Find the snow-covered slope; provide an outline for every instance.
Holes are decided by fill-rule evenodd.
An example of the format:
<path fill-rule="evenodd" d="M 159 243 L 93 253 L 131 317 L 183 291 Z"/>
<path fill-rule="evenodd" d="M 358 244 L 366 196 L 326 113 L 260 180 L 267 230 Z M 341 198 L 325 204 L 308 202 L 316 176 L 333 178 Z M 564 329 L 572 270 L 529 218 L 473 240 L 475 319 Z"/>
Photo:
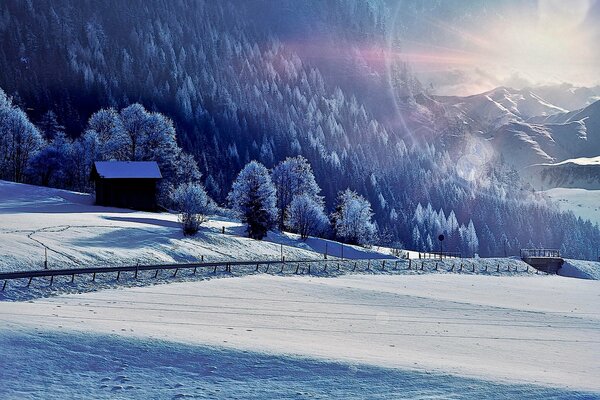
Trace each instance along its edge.
<path fill-rule="evenodd" d="M 591 190 L 600 190 L 600 157 L 593 158 L 583 158 L 569 159 L 556 163 L 543 163 L 532 165 L 523 169 L 522 175 L 530 181 L 534 187 L 539 189 L 558 188 L 571 188 Z"/>
<path fill-rule="evenodd" d="M 596 101 L 600 100 L 600 86 L 590 87 L 578 87 L 567 83 L 565 83 L 558 85 L 553 85 L 537 86 L 530 89 L 544 99 L 554 105 L 567 110 L 576 110 L 584 108 Z"/>
<path fill-rule="evenodd" d="M 123 209 L 102 207 L 93 205 L 93 197 L 89 195 L 42 187 L 0 181 L 0 271 L 39 269 L 43 268 L 46 248 L 49 268 L 167 263 L 199 261 L 203 256 L 205 261 L 236 259 L 280 259 L 282 244 L 284 256 L 288 259 L 304 259 L 321 258 L 326 243 L 316 238 L 304 243 L 295 235 L 270 232 L 265 241 L 256 241 L 245 237 L 244 228 L 239 222 L 227 218 L 217 217 L 210 219 L 195 237 L 184 237 L 175 214 L 139 212 Z M 345 258 L 379 258 L 392 256 L 354 246 L 345 246 Z M 331 242 L 329 246 L 333 251 L 341 251 L 339 242 Z M 224 226 L 225 234 L 221 233 Z"/>
<path fill-rule="evenodd" d="M 547 189 L 544 193 L 558 204 L 561 209 L 572 212 L 577 216 L 585 220 L 590 220 L 591 222 L 600 224 L 600 190 L 591 190 L 576 188 L 561 188 Z"/>
<path fill-rule="evenodd" d="M 448 96 L 444 97 L 437 97 L 437 99 L 448 106 L 448 111 L 467 123 L 485 132 L 495 129 L 512 122 L 518 122 L 534 116 L 547 116 L 558 113 L 564 113 L 568 111 L 552 104 L 542 98 L 529 89 L 520 90 L 504 87 L 500 87 L 487 92 L 465 97 Z"/>
<path fill-rule="evenodd" d="M 203 374 L 192 373 L 199 381 L 190 386 L 182 367 L 166 368 L 147 358 L 156 342 L 137 352 L 113 352 L 111 358 L 104 360 L 93 346 L 79 345 L 77 338 L 85 333 L 83 344 L 97 335 L 115 335 L 118 340 L 165 340 L 170 348 L 187 347 L 184 353 L 166 349 L 161 358 L 177 354 L 186 369 L 192 366 L 184 361 L 197 354 L 193 346 L 205 346 L 217 359 L 207 366 L 227 389 L 229 380 L 234 380 L 238 388 L 248 387 L 246 372 L 237 370 L 239 363 L 219 363 L 218 357 L 227 357 L 232 350 L 287 358 L 256 363 L 249 368 L 272 377 L 294 364 L 288 357 L 301 357 L 306 362 L 342 362 L 364 380 L 363 366 L 387 367 L 390 373 L 429 373 L 431 381 L 425 388 L 439 390 L 435 396 L 403 392 L 411 384 L 401 379 L 396 382 L 397 391 L 379 398 L 446 398 L 457 389 L 437 379 L 440 374 L 453 374 L 455 385 L 467 376 L 488 380 L 489 398 L 504 398 L 503 387 L 494 388 L 490 381 L 594 391 L 600 393 L 600 347 L 600 322 L 597 305 L 600 288 L 599 282 L 551 276 L 496 277 L 452 274 L 428 274 L 408 276 L 360 275 L 323 278 L 304 276 L 287 277 L 263 275 L 114 290 L 41 299 L 30 302 L 0 302 L 0 356 L 4 362 L 0 374 L 24 368 L 15 357 L 21 349 L 19 343 L 31 343 L 33 354 L 49 356 L 40 375 L 20 379 L 28 389 L 30 379 L 42 386 L 54 386 L 74 370 L 69 361 L 83 354 L 91 358 L 87 368 L 80 372 L 85 383 L 91 374 L 93 387 L 81 388 L 108 397 L 116 392 L 126 398 L 164 398 L 165 394 L 152 396 L 152 390 L 165 390 L 164 383 L 185 382 L 177 389 L 183 394 L 202 397 Z M 71 349 L 52 352 L 53 344 L 30 340 L 32 336 L 51 337 L 58 331 L 73 338 Z M 160 382 L 142 382 L 136 372 L 140 357 L 158 370 L 149 373 Z M 295 378 L 316 382 L 328 369 L 324 366 L 303 373 Z M 373 391 L 381 390 L 363 383 L 350 398 L 373 398 Z M 14 390 L 17 379 L 9 372 L 9 387 Z M 538 398 L 552 397 L 552 392 L 543 394 L 530 387 Z M 270 379 L 262 379 L 259 384 L 268 391 Z M 554 398 L 569 398 L 574 395 L 556 392 Z M 63 393 L 78 387 L 55 388 Z M 340 377 L 334 387 L 344 386 Z M 316 383 L 306 383 L 312 392 Z M 0 393 L 7 387 L 3 378 Z M 267 394 L 262 397 L 287 397 Z"/>
<path fill-rule="evenodd" d="M 567 259 L 561 268 L 558 272 L 559 275 L 564 276 L 582 279 L 600 280 L 600 261 L 593 261 L 577 260 Z"/>

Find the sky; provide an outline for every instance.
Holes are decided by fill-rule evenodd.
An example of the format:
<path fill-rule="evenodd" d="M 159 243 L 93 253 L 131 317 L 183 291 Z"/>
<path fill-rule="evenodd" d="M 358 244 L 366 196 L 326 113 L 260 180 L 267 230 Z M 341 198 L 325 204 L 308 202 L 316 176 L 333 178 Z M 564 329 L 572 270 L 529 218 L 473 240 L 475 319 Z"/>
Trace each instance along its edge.
<path fill-rule="evenodd" d="M 424 2 L 410 11 L 403 0 L 395 4 L 393 23 L 390 35 L 390 54 L 395 58 L 408 61 L 421 80 L 437 94 L 452 95 L 466 95 L 478 93 L 500 86 L 519 88 L 543 84 L 568 83 L 578 86 L 594 86 L 600 84 L 600 0 L 541 0 L 519 1 L 509 0 L 483 1 L 461 0 L 462 1 Z"/>

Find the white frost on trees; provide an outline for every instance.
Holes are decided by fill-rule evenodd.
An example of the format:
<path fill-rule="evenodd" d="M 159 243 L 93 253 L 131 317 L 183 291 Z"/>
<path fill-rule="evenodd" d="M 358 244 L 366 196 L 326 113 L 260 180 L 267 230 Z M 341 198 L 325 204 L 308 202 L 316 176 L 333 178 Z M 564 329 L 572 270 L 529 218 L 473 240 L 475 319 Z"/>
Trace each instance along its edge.
<path fill-rule="evenodd" d="M 377 231 L 376 226 L 372 220 L 373 214 L 370 202 L 360 195 L 349 189 L 339 193 L 336 209 L 332 216 L 336 232 L 339 237 L 350 243 L 365 245 L 371 244 L 375 239 L 375 235 Z"/>
<path fill-rule="evenodd" d="M 32 124 L 23 110 L 13 105 L 11 100 L 0 88 L 0 178 L 11 180 L 18 182 L 23 182 L 28 164 L 33 156 L 43 147 L 44 141 L 38 129 Z"/>
<path fill-rule="evenodd" d="M 170 193 L 170 198 L 179 214 L 179 220 L 182 224 L 184 235 L 192 235 L 197 233 L 202 223 L 206 221 L 208 215 L 213 209 L 213 203 L 202 186 L 197 183 L 183 183 Z"/>
<path fill-rule="evenodd" d="M 279 229 L 283 230 L 286 219 L 286 215 L 288 208 L 295 196 L 306 195 L 322 206 L 323 202 L 322 197 L 319 196 L 320 189 L 315 179 L 311 165 L 305 158 L 301 156 L 289 157 L 273 168 L 272 175 L 273 182 L 277 191 L 277 206 L 279 213 L 278 217 Z"/>
<path fill-rule="evenodd" d="M 286 225 L 292 229 L 300 235 L 302 240 L 306 240 L 311 235 L 317 235 L 323 232 L 326 228 L 329 222 L 327 217 L 324 211 L 323 204 L 307 194 L 302 194 L 294 197 L 287 210 L 286 217 Z"/>
<path fill-rule="evenodd" d="M 247 231 L 250 237 L 256 239 L 260 240 L 266 236 L 268 230 L 274 226 L 277 217 L 276 198 L 276 189 L 273 183 L 266 167 L 257 161 L 251 161 L 241 170 L 233 184 L 232 189 L 228 196 L 228 200 L 233 210 L 243 222 L 247 224 Z"/>

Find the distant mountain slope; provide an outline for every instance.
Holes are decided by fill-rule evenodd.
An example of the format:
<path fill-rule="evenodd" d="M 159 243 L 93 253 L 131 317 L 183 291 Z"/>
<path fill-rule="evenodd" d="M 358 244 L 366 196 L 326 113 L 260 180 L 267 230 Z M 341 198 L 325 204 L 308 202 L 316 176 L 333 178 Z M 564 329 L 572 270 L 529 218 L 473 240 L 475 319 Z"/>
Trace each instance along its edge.
<path fill-rule="evenodd" d="M 436 96 L 439 101 L 448 106 L 450 113 L 455 115 L 465 122 L 474 124 L 482 130 L 494 129 L 511 122 L 522 121 L 530 117 L 543 115 L 545 116 L 568 111 L 552 104 L 539 96 L 529 89 L 520 90 L 504 87 L 500 87 L 487 92 L 466 97 Z"/>
<path fill-rule="evenodd" d="M 556 163 L 531 165 L 523 170 L 523 175 L 533 183 L 536 188 L 579 188 L 583 189 L 596 190 L 600 189 L 600 156 L 593 158 L 585 158 L 569 159 Z"/>
<path fill-rule="evenodd" d="M 516 168 L 521 169 L 536 164 L 549 163 L 553 164 L 570 159 L 585 157 L 595 157 L 600 155 L 600 100 L 583 109 L 546 116 L 531 117 L 525 120 L 515 118 L 507 123 L 483 133 L 494 145 L 505 161 Z"/>

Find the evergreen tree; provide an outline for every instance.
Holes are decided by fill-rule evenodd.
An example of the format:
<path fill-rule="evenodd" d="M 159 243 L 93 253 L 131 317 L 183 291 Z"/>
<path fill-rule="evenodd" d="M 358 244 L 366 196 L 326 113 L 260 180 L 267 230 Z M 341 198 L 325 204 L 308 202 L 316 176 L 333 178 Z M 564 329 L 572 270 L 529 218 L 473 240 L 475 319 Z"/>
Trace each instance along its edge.
<path fill-rule="evenodd" d="M 260 240 L 266 236 L 268 230 L 274 226 L 277 217 L 276 198 L 276 189 L 265 166 L 255 161 L 250 161 L 241 171 L 232 185 L 232 189 L 228 196 L 228 200 L 232 208 L 242 221 L 247 224 L 247 231 L 250 237 L 255 239 Z"/>

